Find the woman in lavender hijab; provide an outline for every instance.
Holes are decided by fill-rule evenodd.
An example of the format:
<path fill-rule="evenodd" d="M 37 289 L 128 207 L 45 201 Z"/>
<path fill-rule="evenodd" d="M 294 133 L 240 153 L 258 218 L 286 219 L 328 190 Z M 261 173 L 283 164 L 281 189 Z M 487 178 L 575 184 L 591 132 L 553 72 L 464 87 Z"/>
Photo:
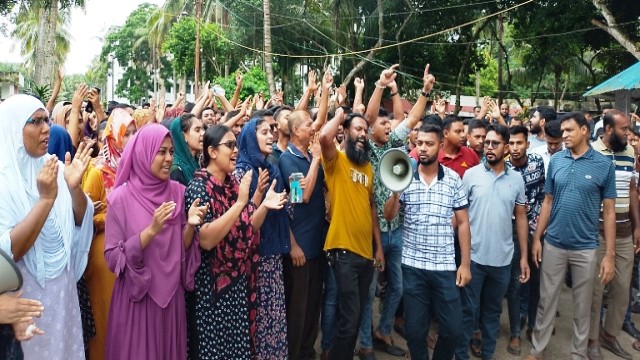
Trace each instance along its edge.
<path fill-rule="evenodd" d="M 185 187 L 169 178 L 171 165 L 173 161 L 173 142 L 168 130 L 160 124 L 150 124 L 141 128 L 126 147 L 120 162 L 113 191 L 107 198 L 108 206 L 106 219 L 105 256 L 109 269 L 117 275 L 110 306 L 107 335 L 106 359 L 186 359 L 186 314 L 184 290 L 194 288 L 194 274 L 200 263 L 197 239 L 194 239 L 195 226 L 200 225 L 208 206 L 199 206 L 200 199 L 195 199 L 186 213 L 184 201 Z"/>

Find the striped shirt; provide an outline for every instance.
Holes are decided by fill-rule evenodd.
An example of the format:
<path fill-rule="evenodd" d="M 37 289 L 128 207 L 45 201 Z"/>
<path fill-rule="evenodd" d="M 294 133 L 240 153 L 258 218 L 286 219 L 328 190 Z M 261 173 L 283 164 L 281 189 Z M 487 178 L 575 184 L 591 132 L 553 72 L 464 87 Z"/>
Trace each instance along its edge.
<path fill-rule="evenodd" d="M 615 168 L 616 190 L 617 194 L 615 207 L 616 217 L 616 237 L 621 238 L 631 236 L 632 230 L 629 213 L 630 193 L 630 186 L 635 174 L 635 156 L 633 148 L 629 145 L 622 151 L 614 153 L 613 151 L 607 148 L 601 138 L 600 138 L 592 144 L 593 148 L 612 161 Z M 604 236 L 603 218 L 601 210 L 600 217 L 599 228 L 600 234 Z"/>
<path fill-rule="evenodd" d="M 603 199 L 616 199 L 614 164 L 609 159 L 590 147 L 586 153 L 577 158 L 573 158 L 569 148 L 552 156 L 549 166 L 545 184 L 545 193 L 553 196 L 550 219 L 545 238 L 551 245 L 566 250 L 579 250 L 594 249 L 598 247 L 598 218 Z"/>
<path fill-rule="evenodd" d="M 404 211 L 402 264 L 424 270 L 441 271 L 456 271 L 454 240 L 454 233 L 451 220 L 454 212 L 468 207 L 468 201 L 459 175 L 454 171 L 439 164 L 438 176 L 432 184 L 425 184 L 421 179 L 417 170 L 410 185 L 403 193 L 400 198 Z"/>

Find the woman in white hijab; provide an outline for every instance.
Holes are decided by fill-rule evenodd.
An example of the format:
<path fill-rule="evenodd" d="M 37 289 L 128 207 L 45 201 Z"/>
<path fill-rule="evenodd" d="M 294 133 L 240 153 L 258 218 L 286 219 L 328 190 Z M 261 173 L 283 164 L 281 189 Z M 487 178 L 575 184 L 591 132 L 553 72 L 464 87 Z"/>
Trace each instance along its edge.
<path fill-rule="evenodd" d="M 0 249 L 11 255 L 22 272 L 24 279 L 23 291 L 25 297 L 41 301 L 46 310 L 35 324 L 46 333 L 22 344 L 25 358 L 55 360 L 60 359 L 85 360 L 80 313 L 76 285 L 86 266 L 88 253 L 93 232 L 93 207 L 81 188 L 82 176 L 90 160 L 91 146 L 80 146 L 73 161 L 68 153 L 62 162 L 47 153 L 49 135 L 48 114 L 43 104 L 34 97 L 26 95 L 16 95 L 9 98 L 0 105 Z M 18 337 L 29 329 L 16 329 Z"/>

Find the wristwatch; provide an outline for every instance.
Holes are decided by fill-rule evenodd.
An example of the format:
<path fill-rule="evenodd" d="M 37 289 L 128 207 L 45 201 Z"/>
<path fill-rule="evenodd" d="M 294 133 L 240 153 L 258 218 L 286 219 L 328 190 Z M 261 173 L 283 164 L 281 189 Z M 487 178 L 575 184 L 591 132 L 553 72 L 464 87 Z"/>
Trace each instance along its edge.
<path fill-rule="evenodd" d="M 427 98 L 428 98 L 430 93 L 429 92 L 421 91 L 421 95 Z"/>

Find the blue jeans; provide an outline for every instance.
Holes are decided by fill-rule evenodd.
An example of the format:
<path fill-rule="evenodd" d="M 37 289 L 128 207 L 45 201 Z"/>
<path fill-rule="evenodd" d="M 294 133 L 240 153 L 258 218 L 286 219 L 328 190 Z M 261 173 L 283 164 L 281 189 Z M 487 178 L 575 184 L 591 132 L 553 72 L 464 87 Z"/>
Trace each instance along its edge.
<path fill-rule="evenodd" d="M 338 313 L 337 330 L 329 354 L 329 360 L 352 360 L 360 323 L 368 295 L 368 291 L 371 284 L 374 270 L 373 261 L 346 250 L 338 249 L 329 250 L 329 257 L 334 273 L 338 291 Z"/>
<path fill-rule="evenodd" d="M 433 355 L 432 360 L 449 360 L 453 357 L 459 337 L 462 331 L 462 327 L 460 291 L 455 284 L 456 280 L 456 271 L 434 271 L 418 269 L 410 266 L 402 265 L 404 294 L 405 327 L 408 347 L 413 360 L 425 360 L 429 359 L 428 349 L 426 339 L 428 334 L 431 317 L 430 309 L 433 309 L 438 320 L 438 338 Z"/>
<path fill-rule="evenodd" d="M 395 313 L 402 298 L 402 272 L 401 268 L 402 252 L 402 229 L 398 227 L 395 231 L 381 233 L 381 241 L 383 249 L 388 283 L 382 312 L 379 320 L 378 327 L 379 332 L 385 336 L 391 335 Z M 367 349 L 372 348 L 372 305 L 374 300 L 377 283 L 377 270 L 374 275 L 372 283 L 369 289 L 369 295 L 360 326 L 359 335 L 360 343 L 361 347 Z"/>
<path fill-rule="evenodd" d="M 462 315 L 463 320 L 462 331 L 455 352 L 456 360 L 469 360 L 468 347 L 477 313 L 482 312 L 481 328 L 483 340 L 482 345 L 482 359 L 492 359 L 495 351 L 497 337 L 500 326 L 500 317 L 502 310 L 502 301 L 508 287 L 511 274 L 511 264 L 501 267 L 482 265 L 471 261 L 471 281 L 461 292 L 463 310 Z M 482 302 L 480 298 L 482 294 Z"/>
<path fill-rule="evenodd" d="M 338 301 L 338 291 L 335 276 L 331 266 L 325 266 L 325 273 L 324 289 L 321 318 L 321 330 L 322 334 L 321 345 L 321 349 L 325 351 L 330 349 L 332 344 L 335 333 L 337 319 Z"/>
<path fill-rule="evenodd" d="M 521 254 L 520 256 L 519 245 L 517 242 L 517 237 L 514 236 L 515 248 L 511 264 L 511 275 L 506 295 L 508 306 L 508 314 L 510 326 L 510 337 L 520 337 L 520 318 L 521 300 L 520 291 L 521 287 L 520 278 L 521 274 L 520 263 Z"/>

